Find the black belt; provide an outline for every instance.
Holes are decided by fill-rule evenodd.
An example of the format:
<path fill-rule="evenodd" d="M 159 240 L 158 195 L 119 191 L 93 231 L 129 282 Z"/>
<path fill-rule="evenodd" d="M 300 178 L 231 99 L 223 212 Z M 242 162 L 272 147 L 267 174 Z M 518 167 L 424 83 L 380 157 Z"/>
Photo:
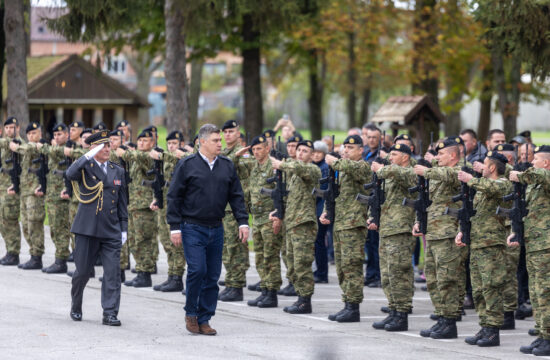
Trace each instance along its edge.
<path fill-rule="evenodd" d="M 200 220 L 192 218 L 183 218 L 183 222 L 210 228 L 214 228 L 218 227 L 223 226 L 222 220 L 214 220 L 210 221 L 206 220 Z"/>

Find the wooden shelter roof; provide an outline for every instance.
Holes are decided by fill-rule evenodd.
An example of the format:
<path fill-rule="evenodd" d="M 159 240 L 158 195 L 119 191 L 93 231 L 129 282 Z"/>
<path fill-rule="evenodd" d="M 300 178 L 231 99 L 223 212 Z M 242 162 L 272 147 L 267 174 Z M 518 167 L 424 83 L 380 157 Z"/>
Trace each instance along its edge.
<path fill-rule="evenodd" d="M 432 118 L 438 122 L 443 122 L 445 118 L 444 116 L 430 99 L 425 95 L 423 96 L 394 96 L 389 98 L 378 110 L 371 119 L 372 122 L 396 122 L 405 125 L 409 125 L 417 116 L 422 110 L 426 110 L 432 113 Z"/>

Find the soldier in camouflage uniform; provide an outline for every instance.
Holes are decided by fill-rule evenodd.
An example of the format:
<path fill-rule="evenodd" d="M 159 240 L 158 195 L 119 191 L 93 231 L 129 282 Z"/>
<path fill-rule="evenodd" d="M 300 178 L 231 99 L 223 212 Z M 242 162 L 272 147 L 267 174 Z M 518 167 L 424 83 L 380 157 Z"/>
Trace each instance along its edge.
<path fill-rule="evenodd" d="M 350 135 L 344 141 L 344 152 L 341 160 L 331 154 L 325 155 L 325 161 L 337 174 L 339 185 L 339 194 L 335 202 L 335 218 L 333 230 L 333 239 L 336 269 L 339 283 L 342 290 L 342 300 L 345 304 L 345 308 L 334 314 L 329 315 L 329 320 L 340 322 L 360 322 L 359 306 L 363 299 L 363 280 L 364 240 L 366 236 L 366 222 L 367 212 L 365 207 L 355 199 L 358 193 L 364 193 L 363 184 L 367 182 L 371 174 L 369 163 L 362 161 L 362 138 L 357 135 Z M 329 225 L 330 221 L 327 217 L 326 201 L 325 208 L 319 219 L 322 224 Z"/>
<path fill-rule="evenodd" d="M 21 233 L 19 224 L 20 202 L 20 193 L 14 193 L 8 194 L 7 190 L 12 184 L 8 170 L 14 165 L 5 163 L 12 157 L 9 145 L 12 139 L 22 140 L 19 136 L 20 127 L 19 122 L 15 117 L 9 117 L 4 123 L 4 137 L 0 139 L 1 166 L 0 175 L 0 201 L 1 223 L 0 232 L 5 242 L 7 253 L 0 261 L 0 264 L 5 265 L 14 266 L 19 264 L 19 257 L 21 242 Z"/>
<path fill-rule="evenodd" d="M 388 300 L 390 315 L 385 319 L 373 324 L 373 328 L 389 331 L 408 331 L 408 314 L 412 308 L 412 299 L 414 292 L 413 278 L 414 272 L 411 259 L 414 251 L 415 241 L 409 230 L 415 222 L 415 214 L 414 209 L 402 205 L 403 199 L 410 196 L 408 189 L 416 185 L 416 177 L 410 165 L 411 148 L 404 144 L 395 144 L 390 150 L 389 158 L 392 166 L 385 166 L 375 160 L 372 164 L 372 168 L 380 179 L 385 179 L 385 189 L 386 199 L 381 209 L 380 226 L 379 230 L 375 224 L 369 224 L 369 230 L 378 230 L 380 235 L 379 255 L 382 287 Z"/>
<path fill-rule="evenodd" d="M 185 291 L 182 279 L 186 265 L 183 246 L 175 246 L 170 240 L 170 228 L 166 221 L 167 212 L 166 199 L 167 191 L 163 191 L 163 198 L 164 205 L 162 209 L 159 209 L 155 201 L 151 204 L 150 208 L 157 213 L 158 229 L 160 241 L 167 255 L 168 269 L 168 279 L 164 282 L 153 287 L 154 291 L 169 292 Z M 167 188 L 169 186 L 175 166 L 180 159 L 190 155 L 190 153 L 180 150 L 183 139 L 183 134 L 179 131 L 173 131 L 166 137 L 168 151 L 161 153 L 151 149 L 150 156 L 155 160 L 163 160 L 164 174 Z"/>
<path fill-rule="evenodd" d="M 431 337 L 436 339 L 457 337 L 456 322 L 461 306 L 460 292 L 459 287 L 463 285 L 461 275 L 463 252 L 457 251 L 454 241 L 458 228 L 458 223 L 456 218 L 444 214 L 447 207 L 456 209 L 460 206 L 452 201 L 452 197 L 460 193 L 460 184 L 457 175 L 461 168 L 459 164 L 461 139 L 457 137 L 449 137 L 440 142 L 437 146 L 437 167 L 430 168 L 420 165 L 415 165 L 414 170 L 417 175 L 423 176 L 430 181 L 430 199 L 432 203 L 428 209 L 428 231 L 425 235 L 426 240 L 425 263 L 425 272 L 429 294 L 435 309 L 435 314 L 439 316 L 437 323 L 430 328 L 419 332 L 422 337 Z M 413 230 L 413 236 L 423 236 L 419 231 L 419 224 L 415 223 Z"/>
<path fill-rule="evenodd" d="M 504 178 L 505 171 L 506 157 L 496 152 L 489 151 L 484 161 L 483 178 L 476 178 L 470 173 L 463 171 L 458 172 L 458 179 L 475 190 L 474 207 L 477 213 L 471 218 L 472 225 L 470 250 L 470 273 L 472 284 L 474 302 L 480 321 L 481 330 L 475 335 L 464 340 L 469 344 L 485 347 L 500 345 L 499 330 L 503 323 L 504 310 L 503 305 L 503 294 L 506 271 L 505 250 L 504 239 L 506 235 L 505 218 L 496 214 L 496 207 L 503 205 L 503 196 L 509 193 L 512 188 L 511 183 Z M 456 244 L 461 247 L 467 246 L 462 241 L 463 233 L 459 232 L 455 240 Z"/>
<path fill-rule="evenodd" d="M 519 349 L 522 353 L 533 354 L 539 356 L 550 356 L 550 350 L 550 213 L 550 145 L 536 146 L 532 167 L 523 172 L 511 171 L 510 180 L 528 185 L 526 195 L 527 206 L 529 211 L 525 219 L 525 240 L 527 264 L 529 275 L 529 293 L 536 323 L 535 328 L 538 332 L 538 338 L 527 346 L 523 346 Z M 512 233 L 508 239 L 508 246 L 519 246 L 518 242 L 511 242 L 516 235 Z"/>
<path fill-rule="evenodd" d="M 42 256 L 44 252 L 44 221 L 45 215 L 44 194 L 41 190 L 38 178 L 30 169 L 37 170 L 41 164 L 33 164 L 32 160 L 38 158 L 40 154 L 37 145 L 42 136 L 40 124 L 32 121 L 27 127 L 26 132 L 29 143 L 20 145 L 14 142 L 10 142 L 10 149 L 22 155 L 21 166 L 22 170 L 21 179 L 21 213 L 23 232 L 25 238 L 29 245 L 31 258 L 27 263 L 17 265 L 22 269 L 42 269 Z M 8 190 L 8 193 L 13 193 L 13 190 Z"/>
<path fill-rule="evenodd" d="M 68 137 L 68 128 L 63 124 L 54 125 L 54 145 L 39 145 L 41 153 L 47 156 L 49 172 L 47 176 L 48 187 L 47 185 L 46 199 L 50 228 L 51 238 L 56 248 L 55 255 L 55 262 L 47 268 L 41 270 L 46 273 L 64 273 L 68 270 L 66 262 L 70 254 L 69 247 L 70 240 L 69 205 L 68 199 L 61 198 L 61 193 L 64 188 L 63 174 L 67 167 L 67 163 L 65 162 L 64 147 Z M 58 176 L 59 172 L 62 176 Z"/>
<path fill-rule="evenodd" d="M 309 140 L 299 142 L 297 148 L 297 161 L 281 161 L 270 157 L 273 168 L 285 171 L 286 174 L 292 174 L 288 186 L 289 192 L 284 220 L 286 228 L 287 263 L 292 274 L 291 281 L 298 295 L 298 299 L 293 305 L 284 308 L 285 313 L 300 314 L 312 313 L 311 298 L 314 291 L 314 283 L 312 265 L 314 258 L 314 246 L 317 229 L 316 208 L 316 200 L 312 193 L 313 188 L 317 185 L 321 175 L 320 169 L 312 163 L 313 143 Z M 274 229 L 279 228 L 281 224 L 279 219 L 270 214 L 270 218 L 274 223 Z"/>
<path fill-rule="evenodd" d="M 153 193 L 150 187 L 142 185 L 142 180 L 154 180 L 154 175 L 147 175 L 147 171 L 152 168 L 153 162 L 148 153 L 153 147 L 154 140 L 152 131 L 143 130 L 138 137 L 138 150 L 125 150 L 119 147 L 116 152 L 117 156 L 126 162 L 130 167 L 130 176 L 133 181 L 129 184 L 130 202 L 128 208 L 133 230 L 133 238 L 129 238 L 130 243 L 129 246 L 136 263 L 137 276 L 133 279 L 124 283 L 126 286 L 141 287 L 148 287 L 152 286 L 151 275 L 155 269 L 154 252 L 153 248 L 157 243 L 157 216 L 149 207 L 153 199 Z"/>
<path fill-rule="evenodd" d="M 218 296 L 219 300 L 224 301 L 243 301 L 243 288 L 246 284 L 246 272 L 250 266 L 248 251 L 248 243 L 239 240 L 239 226 L 233 215 L 230 205 L 228 203 L 223 221 L 224 233 L 224 246 L 222 256 L 222 260 L 226 269 L 225 280 L 225 289 L 220 292 Z M 242 148 L 239 142 L 239 124 L 234 120 L 229 120 L 222 126 L 226 148 L 222 151 L 222 155 L 227 157 L 234 162 L 235 159 L 235 153 Z M 247 194 L 247 182 L 242 180 L 242 173 L 236 172 L 241 180 L 243 192 Z"/>

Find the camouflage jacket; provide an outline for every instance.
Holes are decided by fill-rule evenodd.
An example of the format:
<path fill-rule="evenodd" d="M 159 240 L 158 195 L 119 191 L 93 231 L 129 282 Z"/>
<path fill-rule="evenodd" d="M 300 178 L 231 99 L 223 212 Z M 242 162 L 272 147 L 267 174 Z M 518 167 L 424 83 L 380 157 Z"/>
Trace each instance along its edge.
<path fill-rule="evenodd" d="M 409 188 L 415 186 L 417 177 L 411 166 L 403 167 L 396 165 L 389 166 L 385 166 L 378 170 L 377 174 L 380 178 L 385 179 L 385 201 L 381 208 L 380 228 L 379 231 L 381 237 L 390 236 L 405 233 L 411 233 L 415 220 L 415 213 L 414 209 L 402 205 L 404 198 L 410 197 Z"/>
<path fill-rule="evenodd" d="M 130 167 L 130 176 L 133 180 L 129 185 L 129 195 L 130 201 L 128 205 L 128 210 L 132 211 L 144 209 L 148 209 L 153 200 L 153 191 L 151 187 L 142 185 L 142 180 L 154 180 L 154 175 L 147 175 L 147 171 L 153 168 L 153 159 L 150 157 L 148 152 L 136 150 L 128 150 L 123 154 L 122 159 L 127 162 Z"/>
<path fill-rule="evenodd" d="M 40 152 L 35 143 L 27 143 L 22 143 L 16 152 L 22 155 L 21 160 L 21 167 L 22 171 L 20 179 L 21 192 L 21 196 L 27 196 L 34 195 L 34 191 L 40 186 L 39 181 L 37 175 L 29 171 L 29 169 L 38 169 L 40 166 L 40 164 L 33 164 L 32 160 L 39 158 Z"/>
<path fill-rule="evenodd" d="M 500 245 L 504 246 L 506 243 L 506 230 L 504 217 L 496 215 L 496 207 L 503 205 L 503 201 L 502 197 L 507 194 L 512 190 L 512 184 L 507 180 L 503 178 L 495 180 L 484 178 L 477 178 L 473 177 L 468 183 L 470 187 L 476 190 L 474 201 L 475 216 L 471 218 L 472 227 L 471 232 L 471 249 L 476 249 Z"/>
<path fill-rule="evenodd" d="M 236 152 L 243 148 L 238 142 L 233 148 L 227 148 L 223 149 L 221 155 L 225 156 L 231 160 L 235 164 L 235 168 L 241 184 L 245 198 L 245 204 L 248 209 L 247 197 L 246 195 L 248 191 L 248 174 L 244 172 L 242 167 L 237 166 L 236 162 L 239 161 L 235 155 Z M 232 211 L 229 202 L 225 208 L 226 213 L 232 213 Z M 227 214 L 224 218 L 228 218 Z"/>
<path fill-rule="evenodd" d="M 339 186 L 340 194 L 335 201 L 335 216 L 334 231 L 338 231 L 362 227 L 366 227 L 367 208 L 359 202 L 355 200 L 358 193 L 366 194 L 363 185 L 372 175 L 370 164 L 364 161 L 355 161 L 347 159 L 338 159 L 331 167 L 338 172 Z"/>
<path fill-rule="evenodd" d="M 260 188 L 273 189 L 277 186 L 275 182 L 269 184 L 265 181 L 274 174 L 270 159 L 268 159 L 263 165 L 256 161 L 253 162 L 254 165 L 250 171 L 248 193 L 250 213 L 253 215 L 253 222 L 255 226 L 263 225 L 269 222 L 269 213 L 274 210 L 274 203 L 270 196 L 260 194 Z"/>
<path fill-rule="evenodd" d="M 313 188 L 317 185 L 321 175 L 319 167 L 312 163 L 304 163 L 300 161 L 286 161 L 281 163 L 280 169 L 285 171 L 286 174 L 289 169 L 292 174 L 288 184 L 289 194 L 288 194 L 284 220 L 287 231 L 296 226 L 308 222 L 313 222 L 317 227 L 316 208 L 316 198 L 312 194 Z"/>
<path fill-rule="evenodd" d="M 519 173 L 518 178 L 521 183 L 528 184 L 526 199 L 529 212 L 525 219 L 525 236 L 526 250 L 528 253 L 548 249 L 550 248 L 550 170 L 530 168 L 523 173 Z"/>
<path fill-rule="evenodd" d="M 430 168 L 425 171 L 425 178 L 430 180 L 430 199 L 432 203 L 428 209 L 428 230 L 426 236 L 426 240 L 438 240 L 442 239 L 455 238 L 458 232 L 458 223 L 457 219 L 449 215 L 444 214 L 446 207 L 456 208 L 460 208 L 460 202 L 454 203 L 451 198 L 460 193 L 460 182 L 458 179 L 458 173 L 461 169 L 461 165 L 457 165 L 453 167 L 436 167 Z"/>
<path fill-rule="evenodd" d="M 0 173 L 0 190 L 2 193 L 1 197 L 12 184 L 10 176 L 7 171 L 12 168 L 12 164 L 7 164 L 5 161 L 11 159 L 12 155 L 9 145 L 12 139 L 5 137 L 0 139 L 0 144 L 1 166 L 2 170 Z M 24 141 L 20 138 L 16 138 L 22 142 Z"/>
<path fill-rule="evenodd" d="M 47 202 L 68 201 L 61 198 L 60 195 L 65 186 L 63 175 L 56 175 L 55 172 L 63 172 L 68 169 L 66 164 L 62 165 L 59 164 L 65 160 L 64 149 L 64 145 L 61 146 L 45 144 L 40 150 L 40 152 L 48 157 L 48 164 L 49 172 L 47 176 L 47 191 L 46 198 Z"/>
<path fill-rule="evenodd" d="M 72 154 L 71 158 L 73 159 L 73 163 L 75 161 L 88 152 L 89 148 L 83 148 L 80 144 L 76 144 L 74 148 L 72 150 Z M 72 196 L 70 200 L 71 203 L 75 204 L 79 204 L 79 202 L 76 196 Z"/>

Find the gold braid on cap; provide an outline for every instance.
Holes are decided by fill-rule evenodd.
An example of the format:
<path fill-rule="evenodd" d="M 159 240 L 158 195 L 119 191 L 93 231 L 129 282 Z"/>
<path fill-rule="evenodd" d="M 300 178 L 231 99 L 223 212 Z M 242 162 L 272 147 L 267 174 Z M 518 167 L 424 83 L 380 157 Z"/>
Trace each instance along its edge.
<path fill-rule="evenodd" d="M 77 181 L 72 181 L 73 192 L 76 197 L 80 203 L 87 204 L 92 203 L 99 198 L 96 210 L 96 216 L 99 211 L 102 211 L 103 201 L 103 182 L 99 181 L 96 185 L 92 187 L 88 186 L 85 180 L 85 176 L 84 169 L 82 169 L 82 176 L 83 184 L 86 189 L 91 191 L 88 193 L 81 193 Z M 91 196 L 91 198 L 87 200 L 82 199 L 82 196 Z"/>

